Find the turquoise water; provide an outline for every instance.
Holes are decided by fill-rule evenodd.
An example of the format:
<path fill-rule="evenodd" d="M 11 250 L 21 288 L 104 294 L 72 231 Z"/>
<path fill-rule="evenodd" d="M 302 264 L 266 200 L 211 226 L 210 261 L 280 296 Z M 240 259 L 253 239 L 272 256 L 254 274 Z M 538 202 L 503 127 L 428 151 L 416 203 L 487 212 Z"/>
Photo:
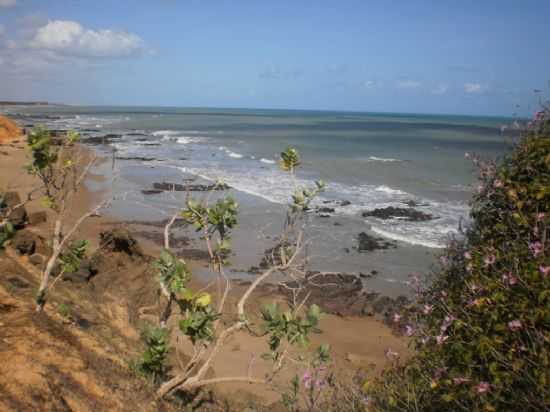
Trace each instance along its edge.
<path fill-rule="evenodd" d="M 329 184 L 318 203 L 347 199 L 352 205 L 336 207 L 336 215 L 343 219 L 352 219 L 357 230 L 363 225 L 378 234 L 404 242 L 434 248 L 443 246 L 449 234 L 456 231 L 460 220 L 468 216 L 468 205 L 473 179 L 471 163 L 463 158 L 466 151 L 493 158 L 503 155 L 510 139 L 501 133 L 501 126 L 511 123 L 511 119 L 501 118 L 403 114 L 233 109 L 189 109 L 146 107 L 85 107 L 53 106 L 10 110 L 28 115 L 19 121 L 31 123 L 42 122 L 53 128 L 82 130 L 84 137 L 113 133 L 123 134 L 123 138 L 115 144 L 119 155 L 129 157 L 140 156 L 153 157 L 160 162 L 147 162 L 214 181 L 221 177 L 236 190 L 275 205 L 286 204 L 291 184 L 289 177 L 277 168 L 278 153 L 289 145 L 297 148 L 305 159 L 298 175 L 300 184 L 308 185 L 319 178 Z M 409 199 L 424 205 L 418 208 L 438 218 L 428 222 L 383 221 L 376 219 L 365 220 L 361 216 L 362 211 L 388 206 L 402 206 Z"/>

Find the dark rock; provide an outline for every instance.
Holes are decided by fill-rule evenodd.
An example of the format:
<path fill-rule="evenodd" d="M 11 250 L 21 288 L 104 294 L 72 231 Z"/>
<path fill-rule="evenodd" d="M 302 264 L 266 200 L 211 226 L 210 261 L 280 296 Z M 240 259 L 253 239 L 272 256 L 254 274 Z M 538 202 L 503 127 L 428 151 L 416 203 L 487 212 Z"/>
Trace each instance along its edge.
<path fill-rule="evenodd" d="M 32 233 L 27 230 L 17 231 L 14 237 L 12 243 L 14 248 L 22 255 L 32 255 L 35 251 L 36 247 L 37 235 Z"/>
<path fill-rule="evenodd" d="M 362 217 L 374 217 L 385 220 L 389 219 L 400 218 L 409 221 L 427 221 L 435 219 L 431 214 L 429 214 L 410 208 L 403 208 L 395 207 L 389 206 L 391 207 L 381 208 L 375 209 L 370 211 L 366 211 L 362 213 Z"/>
<path fill-rule="evenodd" d="M 0 195 L 0 212 L 6 214 L 7 210 L 11 208 L 11 212 L 9 214 L 8 219 L 13 226 L 17 229 L 24 227 L 27 220 L 27 215 L 26 208 L 22 206 L 15 208 L 16 206 L 21 204 L 21 200 L 19 194 L 16 192 L 6 192 Z"/>
<path fill-rule="evenodd" d="M 143 257 L 144 255 L 142 250 L 139 244 L 127 229 L 121 228 L 115 228 L 113 229 L 101 232 L 100 237 L 100 244 L 102 249 L 117 253 L 124 253 L 130 256 L 139 257 Z"/>
<path fill-rule="evenodd" d="M 189 184 L 185 185 L 176 183 L 161 182 L 163 183 L 155 182 L 152 187 L 157 190 L 170 191 L 200 191 L 223 190 L 227 190 L 231 188 L 226 184 L 214 184 L 210 185 L 198 184 Z"/>
<path fill-rule="evenodd" d="M 38 212 L 29 213 L 28 217 L 28 221 L 30 225 L 37 225 L 43 223 L 47 221 L 47 213 L 44 211 L 36 211 Z"/>
<path fill-rule="evenodd" d="M 351 205 L 351 202 L 347 200 L 345 200 L 341 202 L 340 205 L 341 206 L 347 206 Z"/>
<path fill-rule="evenodd" d="M 163 193 L 165 191 L 161 190 L 152 189 L 150 190 L 141 190 L 141 193 L 145 195 L 151 195 Z"/>
<path fill-rule="evenodd" d="M 338 222 L 334 222 L 333 225 L 336 226 L 342 226 L 342 223 Z"/>
<path fill-rule="evenodd" d="M 38 253 L 35 253 L 30 256 L 29 257 L 29 263 L 33 264 L 35 266 L 42 267 L 44 264 L 46 260 L 44 256 Z"/>
<path fill-rule="evenodd" d="M 145 161 L 149 161 L 158 160 L 153 157 L 139 157 L 141 156 L 129 157 L 117 156 L 116 159 L 119 160 L 126 160 Z"/>
<path fill-rule="evenodd" d="M 330 207 L 319 207 L 315 209 L 316 214 L 317 213 L 334 213 L 335 211 L 335 209 Z"/>
<path fill-rule="evenodd" d="M 386 240 L 382 238 L 377 238 L 368 234 L 364 232 L 359 233 L 357 238 L 358 242 L 358 246 L 356 248 L 359 253 L 374 251 L 377 250 L 385 250 L 391 248 L 395 248 L 396 246 L 395 244 Z"/>
<path fill-rule="evenodd" d="M 319 214 L 318 216 L 322 218 L 329 218 L 332 216 L 329 214 Z"/>

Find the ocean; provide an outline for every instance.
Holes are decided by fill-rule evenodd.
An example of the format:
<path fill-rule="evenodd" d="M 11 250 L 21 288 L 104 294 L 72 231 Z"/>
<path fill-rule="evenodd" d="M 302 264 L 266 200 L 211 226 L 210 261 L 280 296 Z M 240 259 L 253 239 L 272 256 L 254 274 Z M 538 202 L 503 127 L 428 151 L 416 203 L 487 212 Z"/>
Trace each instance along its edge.
<path fill-rule="evenodd" d="M 462 221 L 467 221 L 470 199 L 475 181 L 474 168 L 464 153 L 473 153 L 493 159 L 503 155 L 512 139 L 501 131 L 512 122 L 510 118 L 409 114 L 235 109 L 128 107 L 41 106 L 8 109 L 23 124 L 43 123 L 53 129 L 73 129 L 81 131 L 83 139 L 108 134 L 120 134 L 113 144 L 118 157 L 155 159 L 146 161 L 120 160 L 121 176 L 118 188 L 135 205 L 141 205 L 142 210 L 133 206 L 130 218 L 173 209 L 180 200 L 169 196 L 142 195 L 139 189 L 148 189 L 153 181 L 181 181 L 182 176 L 196 176 L 209 181 L 221 179 L 235 189 L 236 196 L 255 224 L 244 224 L 245 230 L 261 230 L 268 221 L 261 214 L 278 213 L 288 201 L 292 184 L 289 176 L 277 167 L 279 153 L 288 146 L 296 148 L 304 161 L 297 174 L 299 183 L 306 186 L 320 179 L 328 183 L 316 205 L 334 208 L 329 218 L 314 218 L 312 222 L 322 264 L 336 270 L 344 269 L 358 272 L 364 270 L 364 257 L 353 253 L 357 234 L 363 231 L 395 241 L 403 250 L 397 254 L 403 256 L 411 250 L 420 251 L 412 261 L 417 262 L 427 253 L 431 256 L 443 247 Z M 412 200 L 416 209 L 433 216 L 433 220 L 415 222 L 399 219 L 363 218 L 362 212 L 390 206 L 403 207 Z M 385 260 L 370 256 L 368 268 L 382 266 Z M 403 272 L 415 269 L 415 263 L 399 267 Z M 118 213 L 129 209 L 120 203 Z M 427 270 L 427 264 L 421 264 L 418 269 Z M 384 251 L 390 257 L 398 252 Z M 107 153 L 112 149 L 99 148 Z M 398 279 L 406 279 L 402 272 Z"/>

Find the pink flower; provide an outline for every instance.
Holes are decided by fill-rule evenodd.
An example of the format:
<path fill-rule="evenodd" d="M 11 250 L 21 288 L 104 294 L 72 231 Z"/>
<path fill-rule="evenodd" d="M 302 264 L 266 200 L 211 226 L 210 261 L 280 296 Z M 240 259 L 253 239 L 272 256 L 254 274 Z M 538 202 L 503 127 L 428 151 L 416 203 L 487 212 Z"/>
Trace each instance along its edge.
<path fill-rule="evenodd" d="M 446 335 L 439 335 L 436 337 L 436 341 L 438 345 L 442 345 L 445 341 L 447 341 L 449 337 Z"/>
<path fill-rule="evenodd" d="M 445 256 L 441 256 L 439 259 L 442 266 L 447 266 L 448 262 L 448 258 Z"/>
<path fill-rule="evenodd" d="M 386 358 L 391 360 L 392 359 L 397 358 L 399 357 L 399 353 L 394 351 L 391 348 L 387 348 L 385 351 L 385 356 Z"/>
<path fill-rule="evenodd" d="M 484 186 L 480 184 L 480 185 L 477 186 L 477 192 L 478 194 L 482 194 L 484 190 Z"/>
<path fill-rule="evenodd" d="M 497 179 L 493 182 L 493 187 L 496 188 L 502 188 L 504 184 L 503 183 L 501 180 Z"/>
<path fill-rule="evenodd" d="M 520 320 L 513 320 L 507 323 L 508 327 L 511 331 L 516 331 L 522 328 L 523 325 L 522 324 Z"/>
<path fill-rule="evenodd" d="M 423 308 L 423 314 L 427 315 L 431 313 L 433 310 L 433 305 L 426 304 Z"/>
<path fill-rule="evenodd" d="M 477 394 L 478 393 L 485 393 L 488 391 L 489 391 L 491 385 L 489 383 L 485 382 L 480 382 L 476 387 Z"/>
<path fill-rule="evenodd" d="M 545 217 L 545 213 L 538 213 L 536 216 L 536 221 L 539 222 L 543 221 Z"/>
<path fill-rule="evenodd" d="M 302 377 L 302 381 L 306 388 L 310 388 L 311 386 L 312 377 L 310 371 L 308 370 L 306 371 L 305 371 Z"/>
<path fill-rule="evenodd" d="M 541 266 L 543 265 L 539 266 L 539 270 L 543 277 L 546 277 L 550 275 L 550 266 Z"/>
<path fill-rule="evenodd" d="M 405 335 L 408 337 L 412 336 L 414 333 L 414 328 L 410 325 L 406 325 L 405 328 Z"/>
<path fill-rule="evenodd" d="M 488 267 L 492 265 L 496 262 L 496 257 L 494 253 L 492 253 L 488 255 L 484 258 L 485 267 Z"/>
<path fill-rule="evenodd" d="M 469 382 L 469 380 L 468 378 L 458 377 L 453 379 L 453 383 L 456 385 L 460 385 Z"/>
<path fill-rule="evenodd" d="M 470 262 L 466 265 L 466 269 L 468 272 L 472 272 L 473 268 L 473 264 Z"/>
<path fill-rule="evenodd" d="M 402 318 L 400 314 L 396 313 L 394 313 L 393 317 L 393 321 L 394 323 L 398 323 L 401 319 Z"/>
<path fill-rule="evenodd" d="M 472 258 L 472 256 L 470 252 L 469 251 L 465 251 L 467 252 L 464 252 L 464 258 L 467 260 L 471 260 Z"/>
<path fill-rule="evenodd" d="M 534 242 L 530 243 L 529 247 L 534 257 L 536 257 L 543 251 L 543 247 L 541 242 L 539 241 Z"/>
<path fill-rule="evenodd" d="M 517 277 L 515 277 L 510 271 L 509 273 L 502 275 L 502 282 L 507 285 L 512 286 L 516 285 L 518 281 Z"/>

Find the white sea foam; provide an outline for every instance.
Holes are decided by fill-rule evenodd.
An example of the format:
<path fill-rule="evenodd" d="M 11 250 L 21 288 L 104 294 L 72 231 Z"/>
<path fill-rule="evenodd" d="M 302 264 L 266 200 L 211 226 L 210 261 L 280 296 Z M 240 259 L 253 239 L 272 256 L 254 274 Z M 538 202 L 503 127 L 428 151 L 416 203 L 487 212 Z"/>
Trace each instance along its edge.
<path fill-rule="evenodd" d="M 161 131 L 156 131 L 151 134 L 154 136 L 171 136 L 181 134 L 181 132 L 180 131 L 170 130 L 159 130 Z"/>
<path fill-rule="evenodd" d="M 388 162 L 401 162 L 403 161 L 399 159 L 389 158 L 385 158 L 373 156 L 369 156 L 368 161 Z"/>
<path fill-rule="evenodd" d="M 261 157 L 260 162 L 267 164 L 274 164 L 276 163 L 275 160 L 268 159 L 264 158 L 262 158 Z"/>
<path fill-rule="evenodd" d="M 436 249 L 444 248 L 446 245 L 442 242 L 430 241 L 432 240 L 419 239 L 418 236 L 410 235 L 406 235 L 397 233 L 377 227 L 373 225 L 371 227 L 372 231 L 384 237 L 403 242 L 415 245 L 418 245 L 430 248 L 438 248 Z"/>
<path fill-rule="evenodd" d="M 393 189 L 389 187 L 384 185 L 381 185 L 375 188 L 375 190 L 379 192 L 383 192 L 388 194 L 397 195 L 406 195 L 407 193 L 398 189 Z"/>
<path fill-rule="evenodd" d="M 229 151 L 227 151 L 229 157 L 235 158 L 238 159 L 243 158 L 243 155 L 235 152 Z"/>

